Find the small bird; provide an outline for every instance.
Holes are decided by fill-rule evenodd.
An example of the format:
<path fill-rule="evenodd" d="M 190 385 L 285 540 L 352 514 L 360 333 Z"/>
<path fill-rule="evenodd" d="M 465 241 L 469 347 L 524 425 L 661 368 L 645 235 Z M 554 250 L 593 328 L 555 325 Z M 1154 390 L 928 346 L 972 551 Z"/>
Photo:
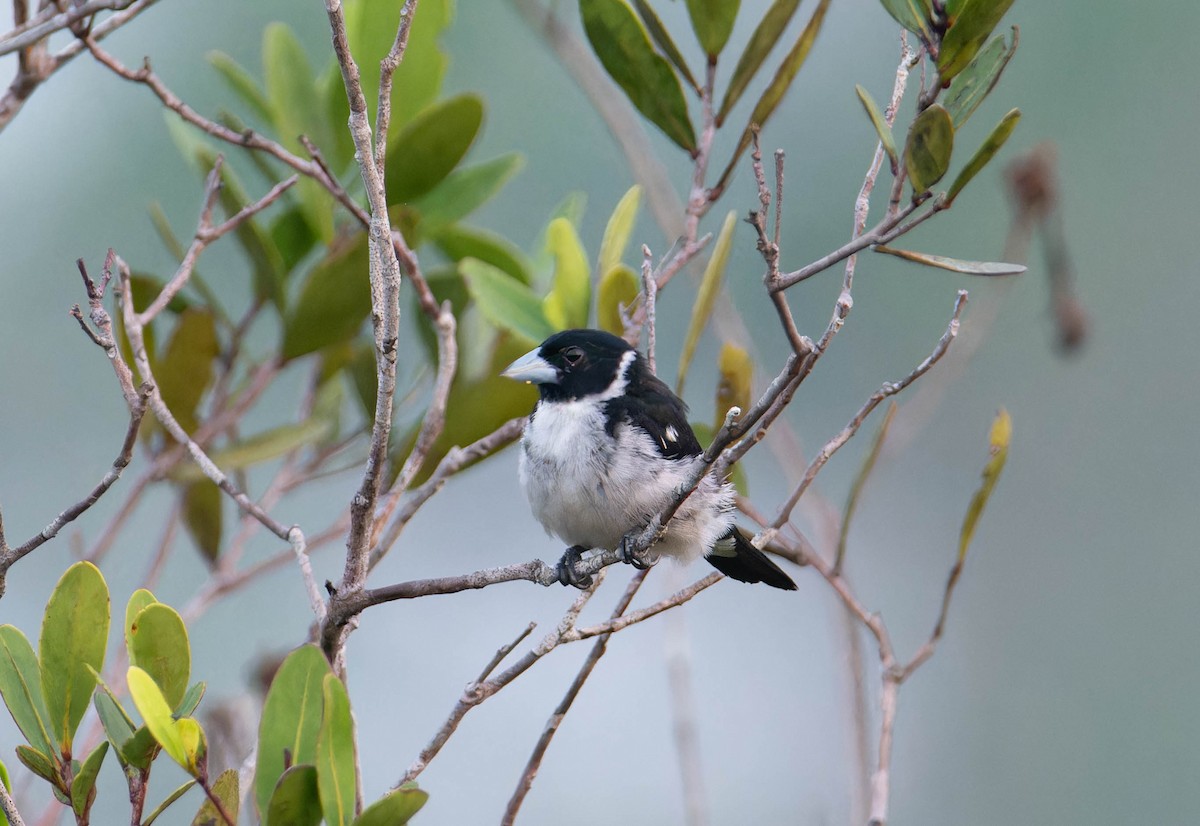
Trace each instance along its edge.
<path fill-rule="evenodd" d="M 540 397 L 524 429 L 519 467 L 521 483 L 535 515 L 548 532 L 570 545 L 559 566 L 560 581 L 583 588 L 590 584 L 590 576 L 578 577 L 574 568 L 584 550 L 595 548 L 620 550 L 627 561 L 644 568 L 645 564 L 629 553 L 623 541 L 627 533 L 644 527 L 675 500 L 704 453 L 686 418 L 686 404 L 652 373 L 641 354 L 619 337 L 599 330 L 575 329 L 554 334 L 534 350 L 512 363 L 501 375 L 538 386 Z M 739 581 L 795 590 L 797 585 L 733 524 L 733 486 L 707 474 L 674 515 L 652 551 L 687 563 L 702 555 L 718 570 Z"/>

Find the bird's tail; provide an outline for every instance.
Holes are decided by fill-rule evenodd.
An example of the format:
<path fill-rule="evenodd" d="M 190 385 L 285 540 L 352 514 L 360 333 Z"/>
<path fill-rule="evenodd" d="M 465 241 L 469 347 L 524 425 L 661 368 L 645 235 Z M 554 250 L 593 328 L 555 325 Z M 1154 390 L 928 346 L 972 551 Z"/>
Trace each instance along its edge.
<path fill-rule="evenodd" d="M 764 583 L 773 587 L 788 590 L 796 590 L 797 586 L 789 576 L 785 573 L 765 554 L 753 545 L 745 534 L 735 526 L 731 526 L 729 531 L 715 543 L 712 549 L 706 557 L 707 561 L 724 574 L 739 581 L 749 583 Z"/>

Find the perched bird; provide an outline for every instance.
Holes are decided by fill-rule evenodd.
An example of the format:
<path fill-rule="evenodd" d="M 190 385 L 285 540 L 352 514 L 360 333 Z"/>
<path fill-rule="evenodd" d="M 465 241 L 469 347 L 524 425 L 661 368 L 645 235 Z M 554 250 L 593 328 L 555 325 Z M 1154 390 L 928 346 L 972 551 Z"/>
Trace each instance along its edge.
<path fill-rule="evenodd" d="M 546 530 L 571 546 L 559 564 L 560 579 L 582 588 L 590 584 L 590 577 L 578 577 L 574 567 L 583 551 L 594 548 L 620 550 L 627 561 L 640 565 L 622 542 L 627 533 L 641 528 L 672 503 L 701 459 L 703 450 L 686 418 L 686 404 L 651 372 L 641 353 L 614 335 L 599 330 L 577 329 L 557 333 L 504 370 L 503 376 L 538 385 L 540 396 L 523 432 L 519 477 L 534 514 Z M 687 563 L 702 555 L 717 569 L 737 580 L 793 590 L 796 584 L 733 524 L 733 485 L 706 475 L 674 515 L 652 552 Z"/>

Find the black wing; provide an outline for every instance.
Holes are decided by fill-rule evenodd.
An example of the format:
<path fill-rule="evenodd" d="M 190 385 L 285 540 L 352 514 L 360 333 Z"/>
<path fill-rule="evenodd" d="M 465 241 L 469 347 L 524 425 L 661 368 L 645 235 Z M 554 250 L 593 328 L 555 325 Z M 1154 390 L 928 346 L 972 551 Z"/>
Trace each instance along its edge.
<path fill-rule="evenodd" d="M 606 401 L 607 431 L 612 436 L 618 423 L 625 421 L 645 431 L 652 438 L 661 456 L 670 459 L 680 459 L 699 455 L 703 450 L 687 420 L 687 406 L 669 387 L 648 371 L 639 357 L 630 368 L 625 394 Z"/>

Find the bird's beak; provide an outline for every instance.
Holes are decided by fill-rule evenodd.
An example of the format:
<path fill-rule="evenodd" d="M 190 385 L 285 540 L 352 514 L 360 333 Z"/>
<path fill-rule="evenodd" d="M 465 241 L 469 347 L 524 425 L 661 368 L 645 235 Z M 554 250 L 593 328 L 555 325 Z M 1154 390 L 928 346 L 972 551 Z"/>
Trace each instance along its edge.
<path fill-rule="evenodd" d="M 539 350 L 535 349 L 515 361 L 504 370 L 500 375 L 519 381 L 535 384 L 557 384 L 559 380 L 558 370 L 539 355 Z"/>

